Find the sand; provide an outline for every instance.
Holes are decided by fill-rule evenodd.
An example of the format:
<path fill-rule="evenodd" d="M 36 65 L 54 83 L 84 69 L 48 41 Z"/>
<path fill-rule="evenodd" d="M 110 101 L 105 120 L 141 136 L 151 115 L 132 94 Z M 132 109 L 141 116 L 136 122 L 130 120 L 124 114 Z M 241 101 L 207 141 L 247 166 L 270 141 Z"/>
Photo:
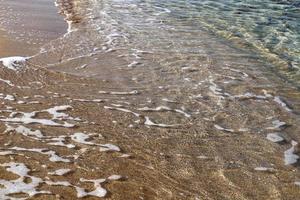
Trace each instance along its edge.
<path fill-rule="evenodd" d="M 297 161 L 298 147 L 294 140 L 299 141 L 299 120 L 294 115 L 295 109 L 288 113 L 285 106 L 278 102 L 276 91 L 271 89 L 265 91 L 259 87 L 245 88 L 250 85 L 267 85 L 274 82 L 259 77 L 253 78 L 253 72 L 221 69 L 211 64 L 210 60 L 203 60 L 203 70 L 180 70 L 164 72 L 150 72 L 137 69 L 138 73 L 134 73 L 127 67 L 132 63 L 117 56 L 117 52 L 95 49 L 85 56 L 72 58 L 77 52 L 69 47 L 80 39 L 86 43 L 90 42 L 85 36 L 87 31 L 70 33 L 67 43 L 63 37 L 67 30 L 63 17 L 68 13 L 68 19 L 78 26 L 81 1 L 66 1 L 59 1 L 63 6 L 58 9 L 64 13 L 60 19 L 55 13 L 55 8 L 50 1 L 42 1 L 36 6 L 26 6 L 26 14 L 24 10 L 24 4 L 19 2 L 0 1 L 0 5 L 10 6 L 32 20 L 42 20 L 38 23 L 29 23 L 24 29 L 32 33 L 42 31 L 35 37 L 41 37 L 45 43 L 33 45 L 17 39 L 7 29 L 6 36 L 1 35 L 1 56 L 31 56 L 37 53 L 36 57 L 27 59 L 25 63 L 17 63 L 17 71 L 9 69 L 1 65 L 0 74 L 1 82 L 0 133 L 0 197 L 4 199 L 10 195 L 32 199 L 120 199 L 245 199 L 300 199 L 300 188 L 296 183 L 300 178 L 296 163 L 286 165 L 284 158 L 289 157 Z M 197 82 L 197 91 L 188 85 L 182 89 L 179 83 L 173 85 L 169 84 L 185 74 Z M 221 86 L 224 78 L 215 74 L 240 78 L 239 87 Z M 269 141 L 266 135 L 279 131 L 286 141 L 282 144 Z M 52 45 L 58 48 L 57 52 L 38 53 L 40 47 L 49 50 Z M 41 10 L 46 10 L 45 18 L 29 14 L 35 12 L 41 16 Z M 10 184 L 16 182 L 18 186 L 14 191 L 9 191 Z M 15 30 L 19 33 L 18 27 L 11 25 L 9 30 Z M 115 66 L 126 66 L 125 70 Z M 35 35 L 28 38 L 34 40 Z M 35 194 L 42 190 L 43 194 Z M 25 185 L 27 189 L 21 189 Z"/>

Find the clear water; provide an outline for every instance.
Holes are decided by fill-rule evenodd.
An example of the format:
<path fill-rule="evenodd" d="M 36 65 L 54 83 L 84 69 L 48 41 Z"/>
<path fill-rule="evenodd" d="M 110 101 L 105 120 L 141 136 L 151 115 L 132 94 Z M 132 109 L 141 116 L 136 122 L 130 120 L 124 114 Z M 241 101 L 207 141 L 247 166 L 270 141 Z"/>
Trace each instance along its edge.
<path fill-rule="evenodd" d="M 69 24 L 68 32 L 65 36 L 46 44 L 41 52 L 36 57 L 41 66 L 47 66 L 62 71 L 81 76 L 95 77 L 116 82 L 118 86 L 126 90 L 137 88 L 148 90 L 149 94 L 162 87 L 169 88 L 175 88 L 178 92 L 175 96 L 187 97 L 183 93 L 195 94 L 200 83 L 209 87 L 212 77 L 225 89 L 236 95 L 248 92 L 262 93 L 256 89 L 269 90 L 274 94 L 286 97 L 296 110 L 300 107 L 299 92 L 292 91 L 300 85 L 299 54 L 299 3 L 295 1 L 242 1 L 232 0 L 228 1 L 160 0 L 95 0 L 81 1 L 57 0 L 60 10 Z M 244 76 L 241 80 L 238 74 L 231 74 L 238 71 L 250 74 L 251 83 Z M 80 68 L 88 63 L 88 67 Z"/>
<path fill-rule="evenodd" d="M 127 1 L 115 0 L 113 1 L 90 1 L 94 3 L 93 8 L 95 16 L 99 14 L 95 12 L 106 12 L 107 16 L 111 17 L 110 25 L 126 34 L 130 39 L 130 43 L 136 45 L 142 41 L 148 41 L 142 45 L 151 48 L 167 48 L 169 52 L 171 49 L 183 52 L 196 53 L 203 51 L 201 48 L 207 41 L 203 33 L 205 31 L 211 34 L 224 39 L 238 48 L 252 50 L 254 55 L 262 56 L 270 67 L 275 67 L 274 71 L 283 77 L 299 85 L 300 81 L 299 69 L 300 67 L 300 1 L 268 0 L 264 1 L 252 0 L 245 1 L 233 0 L 195 1 L 197 0 L 152 0 L 148 1 L 134 0 Z M 215 41 L 210 41 L 212 45 Z"/>
<path fill-rule="evenodd" d="M 298 189 L 293 190 L 300 173 L 294 166 L 282 166 L 289 159 L 294 158 L 297 153 L 294 144 L 300 141 L 300 91 L 284 80 L 299 84 L 299 59 L 298 6 L 295 2 L 253 1 L 207 1 L 109 0 L 57 0 L 58 8 L 68 22 L 69 28 L 65 35 L 45 44 L 40 52 L 33 56 L 28 62 L 34 69 L 38 66 L 77 75 L 69 76 L 61 73 L 29 72 L 30 86 L 35 78 L 45 84 L 42 89 L 39 83 L 37 93 L 46 92 L 45 104 L 64 102 L 64 105 L 74 105 L 72 113 L 84 120 L 89 119 L 93 124 L 79 122 L 78 130 L 103 133 L 104 139 L 116 140 L 124 152 L 134 155 L 128 168 L 113 157 L 104 157 L 91 153 L 86 153 L 86 160 L 82 160 L 83 166 L 93 169 L 97 166 L 104 167 L 102 173 L 111 172 L 114 165 L 119 170 L 124 168 L 124 175 L 129 177 L 123 182 L 130 187 L 123 189 L 125 194 L 133 195 L 142 193 L 150 199 L 262 199 L 288 197 L 285 199 L 300 199 Z M 281 144 L 273 144 L 267 138 L 269 133 L 281 133 L 287 141 Z M 263 167 L 271 167 L 271 173 L 261 173 Z M 103 99 L 102 103 L 92 104 L 91 99 Z M 281 18 L 283 11 L 289 9 L 287 18 Z M 20 73 L 20 77 L 13 75 L 12 80 L 16 77 L 27 78 L 27 74 Z M 68 129 L 66 133 L 69 137 L 72 130 Z"/>
<path fill-rule="evenodd" d="M 262 54 L 271 62 L 282 70 L 285 75 L 299 83 L 300 51 L 300 0 L 293 1 L 285 0 L 268 0 L 264 1 L 250 0 L 246 1 L 236 0 L 216 0 L 214 1 L 161 1 L 160 5 L 170 8 L 180 14 L 174 14 L 173 16 L 198 22 L 200 26 L 202 25 L 216 34 L 236 42 L 241 42 L 246 46 Z"/>

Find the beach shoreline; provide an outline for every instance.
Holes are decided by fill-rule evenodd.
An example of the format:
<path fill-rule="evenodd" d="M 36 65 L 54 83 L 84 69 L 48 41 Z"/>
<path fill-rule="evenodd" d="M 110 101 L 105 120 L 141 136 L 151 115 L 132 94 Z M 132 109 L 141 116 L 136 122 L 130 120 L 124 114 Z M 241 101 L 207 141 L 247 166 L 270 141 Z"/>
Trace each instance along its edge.
<path fill-rule="evenodd" d="M 263 68 L 256 70 L 263 65 L 259 57 L 246 57 L 246 53 L 238 51 L 202 30 L 196 35 L 204 38 L 203 49 L 213 45 L 213 50 L 225 49 L 229 56 L 228 60 L 218 60 L 219 55 L 197 54 L 182 54 L 166 51 L 175 47 L 168 43 L 157 49 L 142 49 L 137 45 L 129 48 L 129 41 L 138 38 L 141 34 L 130 37 L 122 32 L 121 28 L 102 22 L 111 20 L 104 11 L 100 13 L 99 8 L 109 8 L 95 1 L 61 0 L 56 3 L 62 16 L 58 16 L 55 6 L 48 3 L 36 6 L 48 11 L 44 20 L 29 14 L 30 19 L 42 20 L 33 27 L 25 25 L 24 29 L 32 33 L 37 32 L 37 36 L 24 34 L 23 40 L 12 39 L 21 32 L 10 32 L 15 26 L 6 32 L 7 37 L 0 36 L 0 57 L 23 56 L 0 61 L 0 139 L 0 199 L 12 197 L 34 199 L 86 199 L 90 200 L 106 198 L 119 200 L 128 199 L 160 200 L 175 199 L 183 200 L 214 199 L 300 199 L 298 156 L 300 123 L 297 112 L 300 108 L 297 90 Z M 20 3 L 17 10 L 24 11 L 24 4 Z M 48 35 L 36 30 L 52 30 Z M 237 58 L 241 59 L 242 67 L 238 65 Z M 226 63 L 233 56 L 232 65 Z M 26 37 L 32 38 L 29 43 L 25 42 Z M 113 9 L 123 9 L 121 4 Z M 9 190 L 12 182 L 16 188 Z M 33 44 L 36 38 L 40 43 Z"/>
<path fill-rule="evenodd" d="M 57 13 L 59 12 L 53 1 L 44 1 L 38 2 L 31 0 L 19 1 L 2 1 L 1 4 L 2 13 L 3 13 L 1 26 L 1 42 L 0 57 L 6 57 L 18 55 L 21 56 L 30 56 L 39 52 L 41 47 L 45 44 L 60 37 L 67 32 L 67 24 L 63 18 L 64 17 Z"/>

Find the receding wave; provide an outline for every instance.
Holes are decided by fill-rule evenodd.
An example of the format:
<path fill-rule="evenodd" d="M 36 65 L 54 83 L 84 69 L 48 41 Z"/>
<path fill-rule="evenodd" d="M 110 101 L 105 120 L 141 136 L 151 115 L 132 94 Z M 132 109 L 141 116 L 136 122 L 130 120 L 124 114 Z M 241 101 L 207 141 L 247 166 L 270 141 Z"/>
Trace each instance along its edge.
<path fill-rule="evenodd" d="M 74 199 L 83 198 L 142 199 L 276 199 L 299 199 L 299 134 L 300 94 L 296 84 L 287 83 L 286 79 L 297 82 L 297 43 L 293 35 L 275 45 L 266 38 L 282 38 L 281 19 L 272 19 L 260 26 L 259 21 L 265 21 L 268 14 L 275 16 L 289 5 L 293 9 L 298 9 L 298 4 L 287 1 L 252 1 L 248 4 L 237 1 L 210 1 L 156 0 L 56 0 L 56 6 L 68 24 L 65 34 L 43 45 L 39 52 L 29 57 L 14 56 L 0 59 L 1 108 L 0 125 L 5 130 L 0 155 L 5 163 L 0 165 L 5 176 L 1 180 L 0 197 L 42 198 L 34 195 L 52 195 L 56 198 Z M 10 190 L 13 183 L 17 188 Z M 293 28 L 287 31 L 297 33 Z"/>

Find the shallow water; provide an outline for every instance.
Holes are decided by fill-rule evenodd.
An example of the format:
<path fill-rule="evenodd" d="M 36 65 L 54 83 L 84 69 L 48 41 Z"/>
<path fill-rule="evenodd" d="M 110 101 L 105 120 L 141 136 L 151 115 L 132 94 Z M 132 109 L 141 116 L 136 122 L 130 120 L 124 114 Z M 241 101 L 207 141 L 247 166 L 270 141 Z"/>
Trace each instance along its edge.
<path fill-rule="evenodd" d="M 91 9 L 90 18 L 94 18 L 91 22 L 94 26 L 98 27 L 103 35 L 109 36 L 109 34 L 120 34 L 119 36 L 114 35 L 114 43 L 120 47 L 122 42 L 124 48 L 141 48 L 151 50 L 159 49 L 159 51 L 180 53 L 185 54 L 200 54 L 206 51 L 209 55 L 220 54 L 226 54 L 226 50 L 217 49 L 212 46 L 217 38 L 232 43 L 235 47 L 252 51 L 247 57 L 253 57 L 260 56 L 264 57 L 264 62 L 270 63 L 269 68 L 275 68 L 274 72 L 291 81 L 299 87 L 300 39 L 300 1 L 248 1 L 246 2 L 234 0 L 226 1 L 195 1 L 191 0 L 187 1 L 133 1 L 116 1 L 91 1 L 88 7 Z M 210 47 L 205 43 L 209 43 L 212 47 Z"/>
<path fill-rule="evenodd" d="M 1 109 L 0 126 L 6 135 L 1 142 L 2 149 L 0 158 L 6 170 L 18 175 L 18 171 L 12 170 L 16 164 L 27 172 L 27 168 L 38 169 L 32 176 L 25 173 L 22 177 L 41 178 L 33 188 L 29 183 L 31 192 L 49 190 L 51 195 L 60 195 L 64 198 L 101 197 L 109 191 L 108 198 L 117 199 L 266 199 L 298 199 L 300 195 L 298 184 L 300 179 L 298 149 L 300 125 L 300 95 L 294 76 L 288 76 L 286 68 L 278 68 L 276 59 L 271 60 L 262 48 L 249 46 L 242 37 L 228 38 L 226 33 L 217 31 L 231 26 L 235 17 L 219 22 L 241 5 L 227 1 L 225 6 L 215 1 L 154 1 L 116 0 L 109 1 L 91 0 L 56 0 L 57 6 L 69 26 L 66 34 L 44 44 L 39 52 L 26 59 L 18 57 L 2 59 L 0 100 L 4 103 Z M 65 175 L 55 177 L 57 171 L 72 171 Z M 6 196 L 12 193 L 0 189 L 0 195 Z M 14 181 L 4 181 L 5 188 Z M 56 190 L 55 185 L 67 190 Z M 16 179 L 18 184 L 23 184 L 22 180 Z M 245 8 L 238 11 L 247 13 Z M 8 162 L 12 157 L 15 162 Z M 92 183 L 87 188 L 86 182 Z"/>
<path fill-rule="evenodd" d="M 300 42 L 300 1 L 276 1 L 272 0 L 264 1 L 247 1 L 231 0 L 227 1 L 220 0 L 216 1 L 166 1 L 152 2 L 158 7 L 170 9 L 171 13 L 165 18 L 176 18 L 184 21 L 191 26 L 200 27 L 204 27 L 215 34 L 234 42 L 238 47 L 251 49 L 259 54 L 261 54 L 266 58 L 267 62 L 270 62 L 277 67 L 276 69 L 287 78 L 292 80 L 299 84 Z"/>
<path fill-rule="evenodd" d="M 198 81 L 202 81 L 195 71 L 202 71 L 210 65 L 221 72 L 229 67 L 233 71 L 243 73 L 252 73 L 254 77 L 266 79 L 272 82 L 265 86 L 260 86 L 257 82 L 251 87 L 272 88 L 282 93 L 280 94 L 289 98 L 288 102 L 298 113 L 299 101 L 299 94 L 289 90 L 298 87 L 297 52 L 299 41 L 297 13 L 298 4 L 293 1 L 259 3 L 255 1 L 245 3 L 232 1 L 224 3 L 213 1 L 122 1 L 118 0 L 110 1 L 65 1 L 61 0 L 56 2 L 69 25 L 68 33 L 63 37 L 45 45 L 41 53 L 36 56 L 37 60 L 51 68 L 73 74 L 121 82 L 120 87 L 131 88 L 142 88 L 171 87 L 194 88 Z M 282 34 L 286 34 L 284 29 L 291 34 L 286 41 L 276 44 L 269 40 L 260 38 L 267 34 L 280 38 Z M 292 30 L 280 28 L 281 24 L 288 24 L 276 15 L 289 10 L 290 16 L 289 21 Z M 226 80 L 221 83 L 224 87 L 234 81 L 232 77 L 227 76 L 231 81 Z M 274 18 L 269 24 L 263 25 L 262 21 L 270 18 L 271 13 Z M 97 61 L 101 59 L 102 67 Z M 197 77 L 194 81 L 192 76 Z"/>

